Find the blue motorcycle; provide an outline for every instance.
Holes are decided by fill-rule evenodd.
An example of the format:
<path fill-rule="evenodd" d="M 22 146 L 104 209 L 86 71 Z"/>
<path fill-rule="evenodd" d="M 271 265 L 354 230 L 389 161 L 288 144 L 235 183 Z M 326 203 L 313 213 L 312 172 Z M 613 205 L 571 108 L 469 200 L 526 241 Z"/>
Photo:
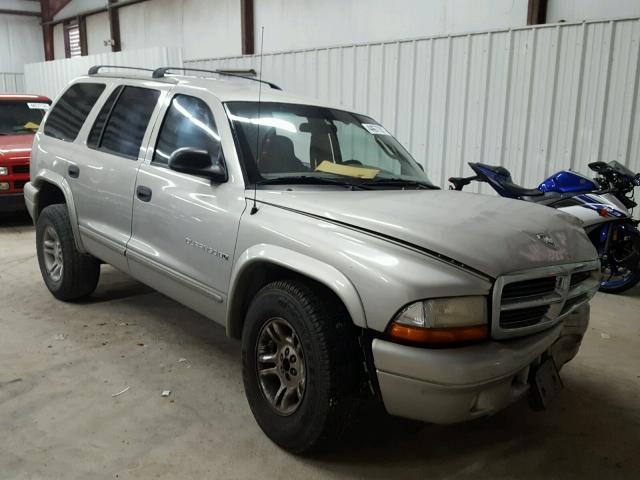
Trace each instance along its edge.
<path fill-rule="evenodd" d="M 448 180 L 452 183 L 451 189 L 460 190 L 473 181 L 486 182 L 502 196 L 537 203 L 561 210 L 581 219 L 585 230 L 598 252 L 601 260 L 602 275 L 600 291 L 611 293 L 620 293 L 631 288 L 640 282 L 640 233 L 638 229 L 639 222 L 632 219 L 632 209 L 637 205 L 634 199 L 634 188 L 640 185 L 640 173 L 636 174 L 617 161 L 607 162 L 594 162 L 589 164 L 589 168 L 597 173 L 597 177 L 592 179 L 570 170 L 560 171 L 548 178 L 535 189 L 524 188 L 514 183 L 510 173 L 506 168 L 479 163 L 468 163 L 477 175 L 469 177 L 453 177 Z"/>

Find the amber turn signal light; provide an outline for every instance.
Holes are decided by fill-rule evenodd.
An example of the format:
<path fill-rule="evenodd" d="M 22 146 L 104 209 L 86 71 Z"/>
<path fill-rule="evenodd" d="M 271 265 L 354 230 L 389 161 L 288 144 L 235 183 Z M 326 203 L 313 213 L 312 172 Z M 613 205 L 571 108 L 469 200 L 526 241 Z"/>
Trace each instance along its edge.
<path fill-rule="evenodd" d="M 464 327 L 442 328 L 427 328 L 407 326 L 393 323 L 390 328 L 389 333 L 392 339 L 400 341 L 418 344 L 439 346 L 448 344 L 465 343 L 488 339 L 488 325 L 481 325 Z"/>

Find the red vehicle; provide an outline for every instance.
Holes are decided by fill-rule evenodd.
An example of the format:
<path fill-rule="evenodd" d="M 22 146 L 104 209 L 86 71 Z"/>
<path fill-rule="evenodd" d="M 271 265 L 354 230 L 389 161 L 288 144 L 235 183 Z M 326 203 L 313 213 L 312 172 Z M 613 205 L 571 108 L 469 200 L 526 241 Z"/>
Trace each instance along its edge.
<path fill-rule="evenodd" d="M 0 95 L 0 212 L 16 211 L 24 208 L 23 187 L 29 180 L 29 161 L 34 135 L 51 103 L 49 98 L 36 95 Z"/>

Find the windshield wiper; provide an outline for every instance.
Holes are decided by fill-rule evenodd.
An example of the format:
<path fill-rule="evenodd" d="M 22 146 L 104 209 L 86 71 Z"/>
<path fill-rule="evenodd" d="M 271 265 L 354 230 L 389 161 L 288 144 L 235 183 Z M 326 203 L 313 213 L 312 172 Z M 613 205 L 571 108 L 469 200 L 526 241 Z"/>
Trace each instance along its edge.
<path fill-rule="evenodd" d="M 423 181 L 410 180 L 398 178 L 382 178 L 366 182 L 366 185 L 373 186 L 403 186 L 414 187 L 420 189 L 426 189 L 435 190 L 440 188 L 427 182 Z"/>
<path fill-rule="evenodd" d="M 302 175 L 297 176 L 277 177 L 256 182 L 256 185 L 281 185 L 294 184 L 317 185 L 336 185 L 348 187 L 352 189 L 370 189 L 372 188 L 359 182 L 354 183 L 339 179 Z"/>

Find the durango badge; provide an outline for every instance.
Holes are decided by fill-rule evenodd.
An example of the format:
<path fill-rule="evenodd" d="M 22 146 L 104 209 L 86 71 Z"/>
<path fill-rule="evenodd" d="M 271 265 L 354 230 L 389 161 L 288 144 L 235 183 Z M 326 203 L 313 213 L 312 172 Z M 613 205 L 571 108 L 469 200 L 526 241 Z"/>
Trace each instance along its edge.
<path fill-rule="evenodd" d="M 194 240 L 189 237 L 185 237 L 185 243 L 190 246 L 198 248 L 209 254 L 217 257 L 224 260 L 229 260 L 229 255 L 225 253 L 221 252 L 202 243 Z"/>

